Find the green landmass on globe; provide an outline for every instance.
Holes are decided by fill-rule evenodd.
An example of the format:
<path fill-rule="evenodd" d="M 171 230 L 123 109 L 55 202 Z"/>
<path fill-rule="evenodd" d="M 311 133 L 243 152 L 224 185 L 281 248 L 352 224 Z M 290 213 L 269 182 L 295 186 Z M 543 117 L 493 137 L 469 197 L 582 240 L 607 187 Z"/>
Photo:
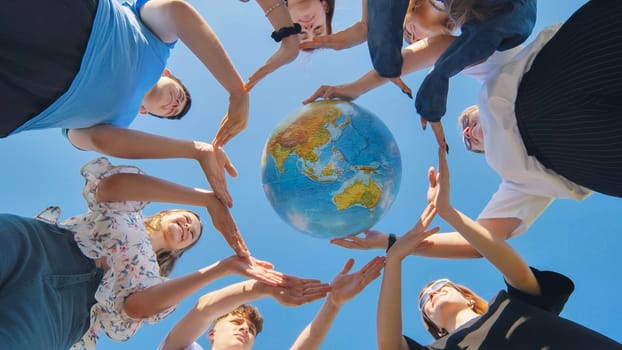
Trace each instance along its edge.
<path fill-rule="evenodd" d="M 384 214 L 395 198 L 401 177 L 401 162 L 398 148 L 390 132 L 379 119 L 369 112 L 352 103 L 338 100 L 327 100 L 313 103 L 302 108 L 280 124 L 266 142 L 262 159 L 262 181 L 270 203 L 284 220 L 303 232 L 319 237 L 332 237 L 358 232 L 370 227 Z"/>

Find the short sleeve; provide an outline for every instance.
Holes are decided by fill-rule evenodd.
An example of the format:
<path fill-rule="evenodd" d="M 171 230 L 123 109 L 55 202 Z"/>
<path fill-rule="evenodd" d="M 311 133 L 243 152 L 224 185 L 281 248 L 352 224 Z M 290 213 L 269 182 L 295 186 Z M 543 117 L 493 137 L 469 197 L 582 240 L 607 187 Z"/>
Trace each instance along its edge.
<path fill-rule="evenodd" d="M 556 315 L 560 314 L 565 304 L 574 290 L 574 283 L 567 276 L 551 271 L 541 271 L 535 268 L 530 267 L 537 280 L 541 290 L 541 295 L 536 296 L 525 293 L 511 286 L 506 282 L 508 290 L 508 294 L 525 302 L 538 307 L 546 311 Z"/>
<path fill-rule="evenodd" d="M 139 168 L 132 166 L 115 166 L 111 165 L 108 159 L 104 157 L 100 157 L 85 164 L 81 169 L 81 175 L 85 177 L 86 182 L 83 191 L 83 196 L 87 203 L 89 210 L 97 212 L 112 209 L 118 211 L 137 212 L 143 209 L 149 202 L 143 201 L 133 201 L 111 202 L 101 203 L 97 201 L 96 196 L 97 187 L 102 180 L 109 176 L 120 173 L 139 174 L 145 174 Z"/>
<path fill-rule="evenodd" d="M 533 195 L 520 191 L 510 182 L 502 182 L 497 191 L 480 214 L 478 219 L 507 218 L 516 218 L 521 220 L 521 224 L 511 233 L 511 237 L 519 235 L 525 232 L 550 204 L 554 200 L 550 197 Z"/>

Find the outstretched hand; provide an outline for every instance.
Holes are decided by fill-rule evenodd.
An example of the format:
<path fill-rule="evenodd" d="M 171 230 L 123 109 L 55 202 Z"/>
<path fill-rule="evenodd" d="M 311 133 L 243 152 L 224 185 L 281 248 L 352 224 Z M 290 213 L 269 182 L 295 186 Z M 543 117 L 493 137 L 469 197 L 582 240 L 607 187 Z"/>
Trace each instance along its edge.
<path fill-rule="evenodd" d="M 415 251 L 416 249 L 421 248 L 429 244 L 425 239 L 433 234 L 437 233 L 440 229 L 439 227 L 435 227 L 430 230 L 426 230 L 432 221 L 436 213 L 436 209 L 433 203 L 429 203 L 421 215 L 415 226 L 397 240 L 395 244 L 390 248 L 386 257 L 393 256 L 403 259 Z"/>
<path fill-rule="evenodd" d="M 247 127 L 249 110 L 249 96 L 247 91 L 231 94 L 229 98 L 229 105 L 227 113 L 223 118 L 221 122 L 218 130 L 212 142 L 212 143 L 216 148 L 224 146 L 229 141 Z"/>
<path fill-rule="evenodd" d="M 214 228 L 220 232 L 230 247 L 235 251 L 236 255 L 243 258 L 250 256 L 249 250 L 228 208 L 220 201 L 211 195 L 210 194 L 206 208 L 211 218 Z"/>
<path fill-rule="evenodd" d="M 337 238 L 330 240 L 330 243 L 346 248 L 353 249 L 365 250 L 372 249 L 386 249 L 388 242 L 388 235 L 382 232 L 373 230 L 367 230 L 357 234 L 352 234 L 341 238 Z M 361 233 L 364 237 L 358 237 Z"/>
<path fill-rule="evenodd" d="M 360 96 L 361 92 L 356 88 L 354 84 L 346 84 L 342 85 L 335 85 L 337 86 L 324 85 L 320 86 L 311 96 L 301 102 L 304 104 L 308 104 L 315 101 L 319 98 L 328 99 L 341 99 L 349 101 L 353 100 Z"/>
<path fill-rule="evenodd" d="M 323 283 L 319 280 L 313 279 L 304 279 L 289 275 L 287 275 L 287 282 L 286 286 L 278 287 L 272 287 L 272 297 L 284 306 L 296 306 L 308 303 L 316 300 L 325 297 L 330 290 L 329 284 Z"/>
<path fill-rule="evenodd" d="M 233 205 L 232 198 L 228 191 L 224 173 L 225 170 L 233 177 L 237 176 L 237 171 L 230 161 L 223 149 L 203 142 L 195 142 L 195 147 L 198 153 L 196 158 L 200 165 L 207 179 L 207 180 L 216 196 L 225 206 L 230 208 Z"/>
<path fill-rule="evenodd" d="M 250 91 L 258 82 L 266 76 L 282 66 L 291 62 L 298 56 L 299 50 L 299 40 L 298 35 L 290 35 L 282 40 L 279 49 L 256 71 L 249 77 L 245 85 L 246 91 Z"/>
<path fill-rule="evenodd" d="M 250 256 L 246 257 L 232 256 L 220 261 L 232 272 L 261 282 L 270 286 L 283 286 L 287 285 L 288 277 L 280 272 L 273 270 L 274 266 L 272 263 L 256 259 Z"/>
<path fill-rule="evenodd" d="M 350 300 L 363 290 L 368 285 L 380 275 L 380 272 L 384 266 L 384 257 L 376 257 L 371 260 L 362 268 L 358 271 L 348 275 L 354 264 L 354 259 L 349 259 L 346 263 L 342 271 L 337 274 L 330 284 L 331 290 L 328 297 L 331 302 L 337 306 L 340 306 Z"/>
<path fill-rule="evenodd" d="M 399 88 L 405 94 L 411 99 L 413 99 L 412 90 L 405 84 L 401 78 L 402 77 L 396 77 L 394 78 L 390 78 L 390 81 Z"/>

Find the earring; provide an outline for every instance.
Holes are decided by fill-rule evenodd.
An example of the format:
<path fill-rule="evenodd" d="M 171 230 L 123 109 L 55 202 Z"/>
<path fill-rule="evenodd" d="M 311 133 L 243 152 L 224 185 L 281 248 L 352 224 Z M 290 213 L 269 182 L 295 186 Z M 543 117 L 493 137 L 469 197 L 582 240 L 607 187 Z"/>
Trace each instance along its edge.
<path fill-rule="evenodd" d="M 469 299 L 467 305 L 472 309 L 474 308 L 475 304 L 475 303 L 474 299 Z"/>

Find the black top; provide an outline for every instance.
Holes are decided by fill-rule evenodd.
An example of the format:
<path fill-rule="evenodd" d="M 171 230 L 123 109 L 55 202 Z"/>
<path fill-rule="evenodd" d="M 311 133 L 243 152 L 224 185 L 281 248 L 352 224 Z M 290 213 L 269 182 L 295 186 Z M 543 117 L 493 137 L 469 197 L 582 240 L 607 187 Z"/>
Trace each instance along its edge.
<path fill-rule="evenodd" d="M 603 335 L 559 316 L 564 306 L 574 289 L 574 284 L 568 277 L 551 271 L 542 271 L 532 268 L 542 291 L 542 295 L 536 296 L 523 293 L 507 284 L 507 291 L 502 290 L 490 301 L 488 312 L 470 321 L 450 334 L 439 339 L 432 344 L 424 346 L 405 336 L 409 349 L 422 349 L 426 350 L 437 349 L 482 349 L 505 350 L 518 349 L 522 350 L 539 349 L 555 350 L 582 349 L 622 349 L 622 345 Z"/>

